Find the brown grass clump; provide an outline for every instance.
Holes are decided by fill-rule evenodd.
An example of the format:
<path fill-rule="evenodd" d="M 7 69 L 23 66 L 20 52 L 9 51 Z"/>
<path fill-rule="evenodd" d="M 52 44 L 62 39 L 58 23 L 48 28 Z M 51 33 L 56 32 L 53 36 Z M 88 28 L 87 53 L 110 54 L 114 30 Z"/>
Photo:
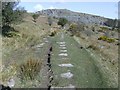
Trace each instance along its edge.
<path fill-rule="evenodd" d="M 20 75 L 21 79 L 27 79 L 28 81 L 28 79 L 32 80 L 37 76 L 40 71 L 42 63 L 40 61 L 31 59 L 27 61 L 27 62 L 20 65 Z"/>
<path fill-rule="evenodd" d="M 92 44 L 93 45 L 90 45 L 86 48 L 90 48 L 94 50 L 99 50 L 99 48 Z"/>

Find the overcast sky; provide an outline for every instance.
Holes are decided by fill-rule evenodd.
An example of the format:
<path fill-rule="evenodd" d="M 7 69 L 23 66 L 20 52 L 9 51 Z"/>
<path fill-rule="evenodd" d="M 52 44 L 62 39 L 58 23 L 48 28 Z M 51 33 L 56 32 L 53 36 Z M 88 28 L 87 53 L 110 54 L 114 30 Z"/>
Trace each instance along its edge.
<path fill-rule="evenodd" d="M 112 19 L 118 18 L 118 3 L 116 2 L 64 2 L 64 0 L 60 2 L 22 2 L 18 5 L 23 7 L 29 12 L 34 12 L 46 9 L 68 9 L 73 11 L 85 13 L 92 14 L 105 17 L 110 18 L 114 18 Z"/>

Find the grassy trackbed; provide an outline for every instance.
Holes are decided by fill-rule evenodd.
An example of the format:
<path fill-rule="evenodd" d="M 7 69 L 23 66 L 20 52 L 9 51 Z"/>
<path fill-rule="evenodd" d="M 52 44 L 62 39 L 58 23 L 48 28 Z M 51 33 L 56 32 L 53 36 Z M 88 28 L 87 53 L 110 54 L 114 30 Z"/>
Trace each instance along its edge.
<path fill-rule="evenodd" d="M 75 87 L 82 88 L 101 88 L 108 87 L 102 77 L 102 73 L 100 72 L 98 67 L 96 66 L 92 57 L 85 49 L 81 49 L 79 45 L 73 38 L 68 35 L 67 36 L 64 32 L 64 41 L 66 42 L 66 46 L 68 51 L 68 59 L 64 60 L 62 60 L 62 58 L 57 55 L 60 53 L 59 45 L 55 42 L 60 42 L 61 40 L 60 41 L 61 35 L 61 33 L 57 33 L 59 34 L 57 35 L 53 38 L 51 40 L 53 44 L 53 55 L 51 61 L 53 73 L 54 73 L 53 86 L 58 87 L 64 87 L 69 85 L 70 84 L 74 85 Z M 73 74 L 74 75 L 73 77 L 69 79 L 65 79 L 61 77 L 60 76 L 61 73 L 64 73 L 68 71 L 66 70 L 70 70 Z M 74 67 L 59 67 L 58 64 L 62 64 L 65 63 L 70 63 L 74 65 Z"/>

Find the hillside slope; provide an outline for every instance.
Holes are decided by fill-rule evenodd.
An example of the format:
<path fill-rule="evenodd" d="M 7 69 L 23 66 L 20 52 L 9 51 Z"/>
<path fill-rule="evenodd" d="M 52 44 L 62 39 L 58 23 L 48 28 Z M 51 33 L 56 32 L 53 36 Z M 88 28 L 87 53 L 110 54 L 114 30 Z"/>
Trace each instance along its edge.
<path fill-rule="evenodd" d="M 46 10 L 38 11 L 37 13 L 41 14 L 42 15 L 53 16 L 58 18 L 63 17 L 67 19 L 72 22 L 79 22 L 87 24 L 93 24 L 106 25 L 111 26 L 116 23 L 114 21 L 113 19 L 110 19 L 98 16 L 94 15 L 87 14 L 85 13 L 81 13 L 75 12 L 65 9 L 48 9 Z"/>

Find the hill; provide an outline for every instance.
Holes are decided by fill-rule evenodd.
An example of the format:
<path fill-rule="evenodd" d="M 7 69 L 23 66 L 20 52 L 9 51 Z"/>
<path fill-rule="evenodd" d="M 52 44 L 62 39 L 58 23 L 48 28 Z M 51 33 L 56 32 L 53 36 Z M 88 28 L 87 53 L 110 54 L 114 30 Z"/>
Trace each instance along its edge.
<path fill-rule="evenodd" d="M 115 20 L 103 17 L 94 15 L 92 15 L 84 13 L 80 13 L 72 11 L 65 9 L 45 9 L 47 10 L 38 11 L 37 13 L 41 14 L 42 15 L 52 16 L 58 18 L 64 17 L 65 18 L 72 22 L 77 22 L 87 24 L 94 24 L 103 25 L 112 26 L 117 24 L 117 22 L 115 22 Z"/>

